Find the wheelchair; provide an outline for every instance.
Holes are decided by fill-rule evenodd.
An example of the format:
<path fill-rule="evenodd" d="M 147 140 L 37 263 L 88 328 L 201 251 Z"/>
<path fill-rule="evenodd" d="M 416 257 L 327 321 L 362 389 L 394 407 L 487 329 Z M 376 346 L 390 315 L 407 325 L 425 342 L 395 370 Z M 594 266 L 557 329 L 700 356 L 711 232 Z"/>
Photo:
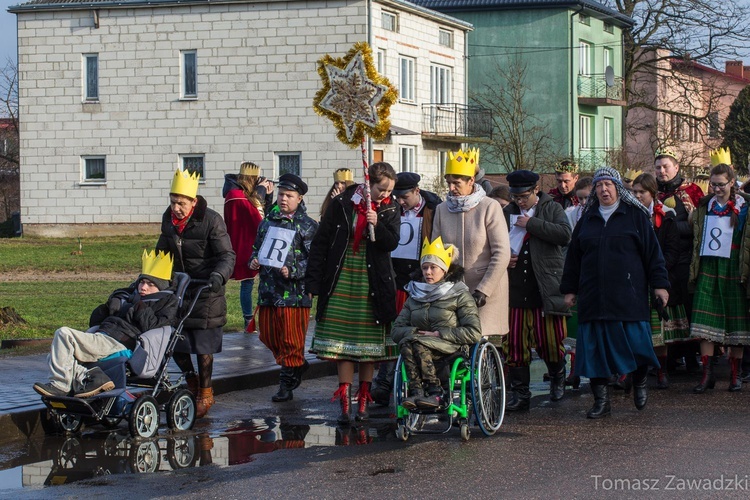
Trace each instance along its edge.
<path fill-rule="evenodd" d="M 466 347 L 435 363 L 438 375 L 443 383 L 443 396 L 441 405 L 436 410 L 408 410 L 400 405 L 408 394 L 408 380 L 404 363 L 400 355 L 396 364 L 393 397 L 397 422 L 396 437 L 405 442 L 411 434 L 440 434 L 449 432 L 456 422 L 460 430 L 461 437 L 465 442 L 470 439 L 470 423 L 473 418 L 484 435 L 489 436 L 495 434 L 502 424 L 504 418 L 506 397 L 503 363 L 500 355 L 494 345 L 484 339 L 474 345 Z M 444 428 L 435 430 L 424 428 L 429 415 L 438 415 L 438 421 L 444 422 Z"/>
<path fill-rule="evenodd" d="M 135 438 L 152 438 L 158 433 L 160 411 L 166 413 L 167 426 L 174 431 L 191 430 L 195 422 L 196 406 L 194 395 L 181 387 L 185 377 L 181 376 L 175 382 L 171 382 L 168 366 L 177 343 L 182 337 L 184 322 L 190 315 L 201 293 L 209 287 L 206 280 L 192 280 L 194 298 L 185 308 L 185 294 L 192 281 L 186 273 L 175 273 L 180 320 L 176 328 L 168 327 L 151 330 L 142 334 L 130 358 L 123 356 L 108 360 L 84 364 L 88 368 L 99 366 L 115 384 L 115 389 L 101 393 L 89 398 L 78 398 L 70 396 L 42 397 L 56 426 L 66 433 L 76 433 L 83 429 L 84 423 L 100 423 L 109 428 L 115 428 L 126 419 L 131 436 Z"/>

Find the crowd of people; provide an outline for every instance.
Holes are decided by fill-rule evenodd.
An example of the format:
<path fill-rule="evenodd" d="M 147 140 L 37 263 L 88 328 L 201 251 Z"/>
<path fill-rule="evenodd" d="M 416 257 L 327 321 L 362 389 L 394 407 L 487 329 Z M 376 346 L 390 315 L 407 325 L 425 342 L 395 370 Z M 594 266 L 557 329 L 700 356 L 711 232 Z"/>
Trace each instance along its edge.
<path fill-rule="evenodd" d="M 275 184 L 262 176 L 260 166 L 247 161 L 225 178 L 223 219 L 198 193 L 198 176 L 179 170 L 175 173 L 154 254 L 143 256 L 143 272 L 129 289 L 117 290 L 92 316 L 90 333 L 63 327 L 55 333 L 50 360 L 50 381 L 33 386 L 43 397 L 70 394 L 86 398 L 113 387 L 101 370 L 80 365 L 131 350 L 140 333 L 176 320 L 171 273 L 176 270 L 208 284 L 210 290 L 198 298 L 173 357 L 196 398 L 196 417 L 203 418 L 214 403 L 212 384 L 213 355 L 221 351 L 226 312 L 225 285 L 230 278 L 240 282 L 240 302 L 247 332 L 257 332 L 280 366 L 279 388 L 272 400 L 280 403 L 292 400 L 308 367 L 304 350 L 314 296 L 318 301 L 310 352 L 336 363 L 339 381 L 332 398 L 340 405 L 339 424 L 368 420 L 370 403 L 389 405 L 397 356 L 402 356 L 408 380 L 407 409 L 436 409 L 443 403 L 443 388 L 433 363 L 485 337 L 502 352 L 507 372 L 507 411 L 529 410 L 532 352 L 546 364 L 550 402 L 563 400 L 568 386 L 578 390 L 581 377 L 588 377 L 595 402 L 586 417 L 594 419 L 610 415 L 612 389 L 632 390 L 635 408 L 645 409 L 648 398 L 648 373 L 654 370 L 658 389 L 669 388 L 669 373 L 678 363 L 701 375 L 693 393 L 715 388 L 714 365 L 726 353 L 730 368 L 729 392 L 742 390 L 744 347 L 749 346 L 750 238 L 746 222 L 750 197 L 739 185 L 728 150 L 712 151 L 707 193 L 682 176 L 676 152 L 666 148 L 655 152 L 653 173 L 617 170 L 605 166 L 582 178 L 574 160 L 555 165 L 556 188 L 544 193 L 539 174 L 521 168 L 507 175 L 506 184 L 492 185 L 479 165 L 479 150 L 450 152 L 445 166 L 446 198 L 422 189 L 417 173 L 397 173 L 388 162 L 369 165 L 369 183 L 356 183 L 351 169 L 337 169 L 317 222 L 307 211 L 304 199 L 309 187 L 299 176 L 284 173 Z"/>

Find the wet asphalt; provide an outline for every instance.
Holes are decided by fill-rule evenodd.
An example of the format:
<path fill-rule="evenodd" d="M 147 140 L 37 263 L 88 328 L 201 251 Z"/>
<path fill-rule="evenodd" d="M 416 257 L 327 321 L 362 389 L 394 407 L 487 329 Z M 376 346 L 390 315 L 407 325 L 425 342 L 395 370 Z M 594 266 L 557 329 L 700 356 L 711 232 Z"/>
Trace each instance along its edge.
<path fill-rule="evenodd" d="M 0 452 L 0 498 L 167 498 L 175 496 L 182 498 L 339 498 L 366 497 L 389 498 L 446 496 L 484 498 L 747 498 L 750 490 L 749 386 L 744 393 L 727 393 L 726 366 L 722 362 L 716 389 L 700 396 L 690 393 L 697 376 L 679 372 L 671 377 L 672 387 L 664 392 L 652 388 L 648 405 L 641 413 L 635 409 L 630 394 L 614 393 L 611 417 L 597 421 L 586 420 L 585 413 L 593 402 L 586 383 L 580 391 L 570 391 L 560 403 L 547 402 L 540 363 L 535 363 L 532 409 L 522 414 L 508 414 L 498 434 L 485 438 L 475 426 L 469 442 L 462 442 L 456 428 L 443 435 L 412 435 L 406 443 L 396 440 L 390 409 L 374 407 L 371 420 L 364 426 L 336 427 L 337 405 L 329 401 L 337 382 L 334 376 L 304 382 L 291 403 L 271 403 L 274 386 L 220 395 L 208 418 L 198 422 L 192 432 L 171 436 L 162 425 L 158 439 L 143 441 L 130 440 L 124 427 L 115 431 L 89 429 L 76 436 L 49 436 L 8 444 Z"/>

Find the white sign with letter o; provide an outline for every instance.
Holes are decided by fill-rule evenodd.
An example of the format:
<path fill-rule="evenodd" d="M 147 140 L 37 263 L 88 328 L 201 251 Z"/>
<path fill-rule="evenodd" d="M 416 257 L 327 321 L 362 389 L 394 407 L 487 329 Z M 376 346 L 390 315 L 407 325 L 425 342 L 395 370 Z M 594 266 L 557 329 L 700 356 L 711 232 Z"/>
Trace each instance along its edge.
<path fill-rule="evenodd" d="M 416 260 L 420 259 L 420 254 L 422 242 L 420 241 L 422 217 L 402 217 L 401 220 L 399 246 L 391 252 L 391 257 L 403 259 Z"/>

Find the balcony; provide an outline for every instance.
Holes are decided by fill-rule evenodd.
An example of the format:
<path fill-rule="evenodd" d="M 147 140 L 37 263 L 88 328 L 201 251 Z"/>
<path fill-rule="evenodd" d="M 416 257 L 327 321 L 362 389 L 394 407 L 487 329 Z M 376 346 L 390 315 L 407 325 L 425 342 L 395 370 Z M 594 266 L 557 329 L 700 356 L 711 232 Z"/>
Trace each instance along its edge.
<path fill-rule="evenodd" d="M 421 134 L 423 139 L 436 140 L 459 143 L 468 142 L 488 142 L 492 137 L 493 123 L 490 109 L 459 104 L 448 104 L 428 103 L 422 105 L 423 125 Z"/>
<path fill-rule="evenodd" d="M 580 105 L 601 106 L 625 106 L 624 93 L 624 82 L 622 77 L 613 77 L 613 85 L 607 85 L 605 74 L 596 74 L 594 75 L 578 75 L 578 82 L 577 86 L 578 94 L 578 102 Z"/>
<path fill-rule="evenodd" d="M 608 166 L 619 169 L 622 164 L 622 150 L 614 148 L 590 148 L 588 149 L 580 149 L 576 159 L 581 172 L 592 172 L 603 166 Z"/>

